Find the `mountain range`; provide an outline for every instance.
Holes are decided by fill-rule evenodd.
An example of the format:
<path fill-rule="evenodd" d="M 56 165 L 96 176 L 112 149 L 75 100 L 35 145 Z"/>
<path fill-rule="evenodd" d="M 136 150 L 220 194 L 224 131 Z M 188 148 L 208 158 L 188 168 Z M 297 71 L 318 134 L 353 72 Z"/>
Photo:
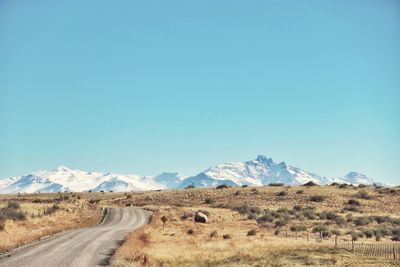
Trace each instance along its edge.
<path fill-rule="evenodd" d="M 102 191 L 136 191 L 166 189 L 184 188 L 189 186 L 200 187 L 214 187 L 223 184 L 231 186 L 251 185 L 258 186 L 267 185 L 271 183 L 282 183 L 288 185 L 300 185 L 311 181 L 315 183 L 323 185 L 333 183 L 331 182 L 354 184 L 372 184 L 377 182 L 363 174 L 355 172 L 351 172 L 342 177 L 336 178 L 329 178 L 288 165 L 284 162 L 276 163 L 270 158 L 260 155 L 256 159 L 243 162 L 230 162 L 214 166 L 194 176 L 187 177 L 179 173 L 165 173 L 155 176 L 125 175 L 113 173 L 89 172 L 72 169 L 62 166 L 49 171 L 38 170 L 20 177 L 11 177 L 0 179 L 0 193 L 5 194 L 71 191 L 76 192 L 80 192 L 91 191 L 95 192 Z"/>

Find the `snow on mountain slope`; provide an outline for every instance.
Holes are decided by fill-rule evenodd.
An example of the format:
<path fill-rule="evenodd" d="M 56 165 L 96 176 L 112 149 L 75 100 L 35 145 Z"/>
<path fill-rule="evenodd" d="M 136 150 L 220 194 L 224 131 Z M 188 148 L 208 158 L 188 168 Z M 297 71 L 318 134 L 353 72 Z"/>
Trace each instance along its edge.
<path fill-rule="evenodd" d="M 363 184 L 367 185 L 371 185 L 377 182 L 363 174 L 356 172 L 349 172 L 348 174 L 343 177 L 336 179 L 335 178 L 335 182 L 352 184 L 355 185 Z M 380 184 L 382 183 L 378 183 L 376 184 Z"/>
<path fill-rule="evenodd" d="M 9 178 L 0 179 L 0 190 L 9 186 L 18 180 L 21 177 L 7 177 Z"/>
<path fill-rule="evenodd" d="M 71 169 L 61 166 L 55 169 L 48 171 L 36 171 L 20 177 L 11 177 L 0 180 L 0 193 L 4 194 L 9 193 L 23 193 L 73 191 L 78 192 L 89 191 L 132 191 L 151 190 L 173 188 L 184 188 L 190 185 L 197 187 L 214 187 L 223 184 L 231 186 L 252 185 L 260 186 L 272 183 L 283 183 L 289 185 L 300 185 L 310 181 L 323 185 L 328 184 L 333 182 L 355 184 L 374 184 L 374 180 L 360 173 L 352 172 L 341 178 L 328 178 L 288 165 L 284 162 L 276 163 L 270 158 L 260 155 L 256 159 L 243 162 L 230 162 L 217 165 L 206 170 L 192 177 L 186 177 L 178 173 L 163 173 L 157 176 L 122 175 L 113 173 L 89 172 Z"/>
<path fill-rule="evenodd" d="M 182 181 L 187 177 L 179 173 L 171 173 L 165 172 L 161 174 L 152 178 L 153 181 L 161 185 L 165 188 L 177 188 L 182 182 Z"/>
<path fill-rule="evenodd" d="M 193 177 L 188 178 L 178 187 L 183 188 L 191 184 L 195 186 L 206 187 L 213 187 L 220 184 L 235 185 L 266 185 L 270 183 L 282 183 L 290 185 L 299 185 L 311 181 L 320 184 L 326 184 L 331 180 L 295 167 L 289 166 L 284 162 L 276 163 L 270 158 L 260 155 L 254 160 L 243 162 L 232 162 L 218 165 L 207 170 Z"/>
<path fill-rule="evenodd" d="M 0 193 L 24 193 L 47 192 L 70 191 L 78 192 L 87 191 L 135 191 L 159 189 L 161 187 L 158 183 L 151 180 L 141 181 L 143 178 L 137 175 L 121 175 L 112 173 L 90 172 L 70 169 L 63 166 L 61 166 L 53 170 L 47 171 L 40 170 L 21 177 L 11 178 L 7 178 L 1 181 Z"/>

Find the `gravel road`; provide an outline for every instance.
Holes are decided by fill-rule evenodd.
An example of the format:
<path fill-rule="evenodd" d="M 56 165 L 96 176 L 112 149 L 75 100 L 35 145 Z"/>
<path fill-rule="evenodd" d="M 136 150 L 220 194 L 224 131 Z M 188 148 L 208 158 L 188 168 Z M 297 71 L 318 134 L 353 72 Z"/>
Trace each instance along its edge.
<path fill-rule="evenodd" d="M 125 235 L 149 222 L 151 216 L 151 212 L 144 210 L 129 207 L 127 208 L 108 208 L 105 216 L 102 222 L 94 227 L 69 231 L 65 233 L 25 247 L 16 250 L 7 257 L 0 260 L 0 266 L 14 267 L 15 266 L 27 267 L 64 266 L 77 266 L 81 267 L 90 266 L 108 266 L 110 258 L 118 247 L 122 242 Z"/>

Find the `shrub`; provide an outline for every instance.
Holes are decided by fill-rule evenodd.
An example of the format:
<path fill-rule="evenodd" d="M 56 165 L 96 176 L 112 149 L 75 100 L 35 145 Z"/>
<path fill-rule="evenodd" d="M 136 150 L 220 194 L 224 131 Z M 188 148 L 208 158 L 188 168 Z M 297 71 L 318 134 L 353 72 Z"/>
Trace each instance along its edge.
<path fill-rule="evenodd" d="M 355 195 L 356 198 L 364 199 L 368 200 L 372 198 L 372 196 L 365 191 L 360 191 L 356 194 Z"/>
<path fill-rule="evenodd" d="M 241 193 L 240 192 L 238 189 L 237 191 L 235 191 L 234 195 L 237 196 Z"/>
<path fill-rule="evenodd" d="M 339 184 L 340 183 L 334 182 L 329 185 L 330 186 L 338 186 Z"/>
<path fill-rule="evenodd" d="M 20 204 L 17 202 L 11 201 L 7 203 L 7 208 L 15 209 L 17 209 L 15 210 L 20 209 Z"/>
<path fill-rule="evenodd" d="M 294 207 L 293 205 L 293 210 L 296 211 L 301 211 L 302 210 L 302 206 L 300 205 L 295 205 Z"/>
<path fill-rule="evenodd" d="M 14 206 L 9 207 L 9 206 L 6 207 L 0 210 L 0 217 L 2 217 L 5 222 L 6 219 L 17 220 L 24 220 L 26 219 L 26 215 L 21 211 L 17 209 L 14 208 Z"/>
<path fill-rule="evenodd" d="M 313 186 L 318 186 L 318 184 L 314 183 L 316 182 L 310 181 L 304 184 L 302 185 L 304 186 L 308 186 L 306 187 Z"/>
<path fill-rule="evenodd" d="M 352 206 L 360 206 L 360 202 L 354 199 L 351 199 L 346 203 Z"/>
<path fill-rule="evenodd" d="M 324 211 L 319 214 L 320 219 L 325 219 L 329 220 L 334 221 L 338 215 L 334 212 L 332 211 Z"/>
<path fill-rule="evenodd" d="M 243 204 L 243 205 L 235 207 L 234 210 L 238 211 L 241 214 L 245 214 L 250 212 L 250 206 L 247 204 Z"/>
<path fill-rule="evenodd" d="M 307 228 L 305 226 L 301 225 L 295 225 L 290 227 L 290 231 L 295 232 L 301 232 L 306 230 Z"/>
<path fill-rule="evenodd" d="M 257 215 L 254 213 L 250 213 L 247 215 L 247 219 L 252 220 L 256 220 L 257 219 Z"/>
<path fill-rule="evenodd" d="M 390 222 L 391 220 L 390 216 L 374 216 L 373 219 L 379 224 L 385 223 L 386 222 Z"/>
<path fill-rule="evenodd" d="M 289 223 L 290 219 L 289 217 L 284 217 L 280 219 L 275 222 L 275 226 L 276 228 L 285 226 L 286 225 Z"/>
<path fill-rule="evenodd" d="M 282 196 L 286 196 L 289 194 L 285 191 L 282 191 L 278 193 L 277 196 L 284 197 Z"/>
<path fill-rule="evenodd" d="M 344 189 L 344 188 L 348 188 L 349 186 L 349 185 L 344 183 L 342 184 L 341 185 L 340 183 L 339 188 Z"/>
<path fill-rule="evenodd" d="M 353 230 L 350 234 L 353 241 L 357 241 L 360 237 L 363 237 L 363 234 L 360 232 L 354 231 Z"/>
<path fill-rule="evenodd" d="M 364 184 L 360 184 L 359 183 L 358 188 L 365 188 L 368 186 Z"/>
<path fill-rule="evenodd" d="M 342 210 L 344 211 L 359 212 L 361 213 L 362 211 L 358 206 L 354 206 L 348 205 L 349 206 L 345 206 Z"/>
<path fill-rule="evenodd" d="M 262 210 L 258 207 L 251 207 L 250 210 L 251 213 L 260 214 L 261 214 Z"/>
<path fill-rule="evenodd" d="M 247 236 L 255 236 L 257 232 L 256 231 L 255 229 L 251 229 L 253 230 L 250 230 L 247 232 Z"/>
<path fill-rule="evenodd" d="M 353 222 L 355 224 L 353 225 L 360 226 L 364 226 L 369 224 L 370 222 L 369 218 L 365 216 L 361 217 L 356 218 Z"/>
<path fill-rule="evenodd" d="M 45 209 L 44 211 L 44 215 L 50 215 L 56 212 L 59 208 L 59 206 L 55 204 L 52 205 L 52 206 Z"/>
<path fill-rule="evenodd" d="M 315 233 L 322 233 L 322 237 L 327 237 L 331 235 L 331 234 L 327 226 L 322 224 L 319 224 L 314 227 L 312 232 Z"/>
<path fill-rule="evenodd" d="M 304 190 L 299 190 L 295 193 L 298 194 L 303 194 L 304 192 Z"/>
<path fill-rule="evenodd" d="M 366 238 L 372 238 L 374 236 L 374 232 L 373 231 L 369 229 L 365 229 L 364 231 L 363 229 L 363 234 L 364 234 Z"/>
<path fill-rule="evenodd" d="M 229 187 L 225 184 L 220 184 L 222 185 L 219 185 L 215 188 L 218 189 L 222 189 L 227 188 Z"/>
<path fill-rule="evenodd" d="M 244 188 L 248 187 L 248 185 L 244 184 L 246 185 L 243 185 L 240 187 Z"/>
<path fill-rule="evenodd" d="M 284 186 L 284 183 L 269 183 L 268 186 L 275 187 L 279 187 Z"/>
<path fill-rule="evenodd" d="M 215 229 L 214 231 L 210 233 L 210 237 L 212 238 L 213 237 L 217 237 L 218 233 Z"/>
<path fill-rule="evenodd" d="M 311 196 L 309 200 L 313 202 L 320 202 L 324 201 L 325 197 L 324 199 L 324 196 L 318 195 L 315 195 Z"/>
<path fill-rule="evenodd" d="M 223 237 L 223 239 L 231 239 L 231 235 L 228 234 L 224 234 Z"/>
<path fill-rule="evenodd" d="M 346 220 L 346 218 L 340 215 L 335 218 L 335 222 L 337 225 L 341 225 L 345 224 Z"/>
<path fill-rule="evenodd" d="M 188 212 L 184 212 L 182 216 L 181 217 L 182 220 L 185 220 L 189 218 L 189 217 L 193 217 L 193 214 Z"/>
<path fill-rule="evenodd" d="M 259 194 L 259 190 L 258 192 L 257 188 L 252 188 L 254 189 L 251 189 L 252 194 Z"/>
<path fill-rule="evenodd" d="M 187 189 L 192 189 L 196 187 L 192 184 L 189 185 L 184 188 Z"/>
<path fill-rule="evenodd" d="M 305 217 L 310 220 L 313 220 L 317 218 L 315 211 L 315 209 L 311 208 L 308 207 L 308 208 L 303 209 L 302 213 L 304 217 Z"/>
<path fill-rule="evenodd" d="M 340 230 L 341 229 L 333 229 L 330 231 L 332 235 L 340 236 L 342 234 Z"/>
<path fill-rule="evenodd" d="M 214 199 L 213 199 L 209 197 L 205 198 L 205 202 L 204 200 L 205 204 L 213 204 L 215 202 Z"/>
<path fill-rule="evenodd" d="M 188 229 L 187 232 L 188 235 L 193 235 L 194 234 L 194 230 L 192 229 Z"/>
<path fill-rule="evenodd" d="M 266 214 L 262 216 L 257 219 L 257 223 L 262 224 L 267 222 L 271 222 L 275 219 L 274 218 L 271 214 Z"/>

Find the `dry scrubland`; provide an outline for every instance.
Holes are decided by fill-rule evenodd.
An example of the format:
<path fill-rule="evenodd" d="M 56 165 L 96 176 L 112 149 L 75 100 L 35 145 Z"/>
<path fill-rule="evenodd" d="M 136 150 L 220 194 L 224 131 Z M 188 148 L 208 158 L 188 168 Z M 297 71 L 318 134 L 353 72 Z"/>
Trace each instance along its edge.
<path fill-rule="evenodd" d="M 29 194 L 0 196 L 0 229 L 0 250 L 5 250 L 59 231 L 96 224 L 100 216 L 100 207 L 109 206 L 137 206 L 153 210 L 155 214 L 150 224 L 129 235 L 114 257 L 113 266 L 278 266 L 399 266 L 399 260 L 388 259 L 354 254 L 344 248 L 334 249 L 332 243 L 325 241 L 338 236 L 339 242 L 353 239 L 359 242 L 398 245 L 400 222 L 400 188 L 336 186 L 302 186 L 292 187 L 276 186 L 211 189 L 193 189 L 128 193 L 91 193 Z M 194 213 L 200 210 L 208 214 L 209 221 L 205 224 L 195 223 L 193 219 Z M 163 231 L 160 219 L 163 215 L 168 218 Z M 315 242 L 323 235 L 324 242 Z M 294 238 L 297 231 L 298 239 Z M 18 209 L 15 203 L 20 203 Z"/>
<path fill-rule="evenodd" d="M 95 225 L 100 219 L 100 209 L 86 200 L 79 199 L 75 194 L 40 194 L 34 195 L 30 195 L 21 195 L 17 196 L 7 195 L 0 195 L 0 253 L 4 252 L 16 247 L 65 230 L 73 229 Z"/>
<path fill-rule="evenodd" d="M 335 249 L 332 242 L 327 242 L 337 236 L 340 243 L 353 239 L 358 241 L 399 246 L 398 238 L 400 225 L 400 210 L 400 188 L 358 187 L 336 186 L 285 187 L 281 186 L 215 189 L 193 189 L 127 194 L 125 199 L 104 201 L 126 205 L 142 206 L 155 211 L 152 223 L 127 237 L 125 242 L 114 257 L 114 266 L 337 266 L 399 266 L 399 260 L 388 259 L 354 254 L 343 248 Z M 209 222 L 205 224 L 193 222 L 193 214 L 199 209 L 209 214 Z M 168 220 L 163 231 L 160 216 L 166 216 Z M 322 233 L 324 242 L 316 242 Z M 298 239 L 294 239 L 297 231 Z"/>

